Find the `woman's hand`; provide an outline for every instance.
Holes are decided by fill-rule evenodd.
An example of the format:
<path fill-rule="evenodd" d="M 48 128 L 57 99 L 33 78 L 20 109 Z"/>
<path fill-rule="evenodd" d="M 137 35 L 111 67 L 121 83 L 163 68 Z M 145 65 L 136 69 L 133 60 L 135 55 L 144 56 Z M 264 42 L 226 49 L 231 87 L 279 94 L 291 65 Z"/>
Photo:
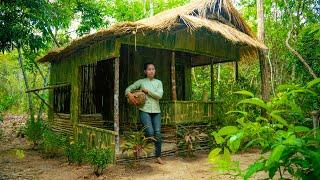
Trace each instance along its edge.
<path fill-rule="evenodd" d="M 138 102 L 137 101 L 134 95 L 130 92 L 128 94 L 128 98 L 130 102 L 134 104 L 136 106 Z"/>
<path fill-rule="evenodd" d="M 144 88 L 142 89 L 141 90 L 146 94 L 148 94 L 148 90 Z"/>

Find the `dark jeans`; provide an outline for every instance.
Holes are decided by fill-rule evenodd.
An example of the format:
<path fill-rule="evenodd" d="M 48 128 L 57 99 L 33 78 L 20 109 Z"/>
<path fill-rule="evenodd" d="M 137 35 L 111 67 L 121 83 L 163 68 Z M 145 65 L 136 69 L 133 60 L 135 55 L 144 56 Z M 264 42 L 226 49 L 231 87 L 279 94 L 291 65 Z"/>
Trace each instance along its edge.
<path fill-rule="evenodd" d="M 147 127 L 145 130 L 145 136 L 148 137 L 153 137 L 156 139 L 155 144 L 155 155 L 156 157 L 160 157 L 161 155 L 161 146 L 162 142 L 161 131 L 161 114 L 159 113 L 150 113 L 139 110 L 140 121 L 143 125 Z"/>

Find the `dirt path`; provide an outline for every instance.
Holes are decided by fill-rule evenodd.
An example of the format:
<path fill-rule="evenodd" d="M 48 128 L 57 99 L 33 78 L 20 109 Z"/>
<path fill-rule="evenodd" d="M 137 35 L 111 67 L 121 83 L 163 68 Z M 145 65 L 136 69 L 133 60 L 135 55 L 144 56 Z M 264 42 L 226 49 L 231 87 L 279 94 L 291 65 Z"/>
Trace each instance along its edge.
<path fill-rule="evenodd" d="M 30 150 L 28 144 L 24 138 L 17 138 L 15 132 L 19 125 L 23 124 L 24 118 L 20 118 L 20 120 L 7 119 L 0 127 L 1 128 L 5 129 L 5 136 L 1 139 L 0 150 L 0 179 L 82 179 L 152 179 L 188 179 L 192 180 L 199 179 L 231 179 L 227 176 L 218 175 L 218 172 L 210 171 L 210 165 L 207 161 L 207 153 L 202 153 L 196 154 L 196 158 L 190 159 L 179 157 L 164 157 L 165 165 L 156 164 L 153 160 L 141 161 L 140 166 L 130 167 L 127 165 L 114 165 L 104 171 L 104 175 L 97 177 L 92 173 L 92 168 L 88 165 L 83 165 L 79 166 L 75 165 L 69 165 L 64 157 L 59 157 L 52 159 L 46 158 L 39 152 L 34 150 Z M 258 157 L 258 153 L 244 153 L 246 154 L 235 155 L 234 158 L 240 160 L 242 169 L 244 169 Z M 24 149 L 24 158 L 19 159 L 15 154 L 16 149 Z"/>

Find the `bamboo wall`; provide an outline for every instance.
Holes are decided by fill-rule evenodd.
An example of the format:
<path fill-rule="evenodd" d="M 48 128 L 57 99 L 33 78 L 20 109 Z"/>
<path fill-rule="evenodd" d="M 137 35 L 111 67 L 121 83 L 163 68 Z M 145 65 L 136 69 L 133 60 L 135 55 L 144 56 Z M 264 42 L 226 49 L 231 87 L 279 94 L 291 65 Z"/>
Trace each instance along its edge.
<path fill-rule="evenodd" d="M 72 53 L 52 62 L 51 64 L 50 77 L 50 84 L 69 83 L 71 84 L 70 110 L 69 119 L 63 118 L 57 118 L 53 111 L 49 109 L 48 115 L 48 119 L 51 125 L 59 129 L 66 129 L 71 125 L 75 131 L 75 126 L 79 120 L 80 108 L 79 103 L 80 105 L 79 74 L 79 66 L 84 65 L 102 60 L 108 59 L 119 56 L 119 52 L 116 43 L 115 39 L 108 39 L 103 41 L 95 43 L 88 47 L 83 49 L 80 49 Z M 49 104 L 54 107 L 54 94 L 52 88 L 49 92 Z M 68 130 L 68 134 L 73 134 Z"/>

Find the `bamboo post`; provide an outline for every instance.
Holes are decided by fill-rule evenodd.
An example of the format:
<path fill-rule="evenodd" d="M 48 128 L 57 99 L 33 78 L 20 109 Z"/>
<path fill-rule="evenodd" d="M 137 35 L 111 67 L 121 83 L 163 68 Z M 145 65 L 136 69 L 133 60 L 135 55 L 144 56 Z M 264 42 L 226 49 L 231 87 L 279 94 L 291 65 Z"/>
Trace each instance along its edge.
<path fill-rule="evenodd" d="M 173 101 L 177 100 L 176 84 L 176 76 L 175 63 L 176 65 L 175 61 L 176 63 L 175 57 L 175 53 L 173 50 L 172 54 L 171 63 L 171 76 L 172 92 L 172 100 L 175 100 Z"/>
<path fill-rule="evenodd" d="M 319 126 L 319 121 L 320 111 L 312 111 L 311 114 L 313 118 L 313 128 L 314 130 L 318 128 Z M 314 132 L 314 136 L 316 136 L 316 132 Z"/>
<path fill-rule="evenodd" d="M 237 82 L 239 78 L 239 74 L 238 70 L 239 68 L 238 67 L 238 63 L 236 60 L 234 63 L 234 81 Z"/>
<path fill-rule="evenodd" d="M 120 143 L 119 126 L 119 67 L 120 61 L 119 63 L 119 58 L 115 58 L 114 63 L 114 131 L 117 133 L 115 137 L 115 154 L 118 154 L 120 151 L 120 146 L 119 141 Z"/>
<path fill-rule="evenodd" d="M 214 101 L 214 70 L 213 63 L 213 59 L 211 59 L 210 70 L 210 74 L 211 88 L 211 101 Z"/>

